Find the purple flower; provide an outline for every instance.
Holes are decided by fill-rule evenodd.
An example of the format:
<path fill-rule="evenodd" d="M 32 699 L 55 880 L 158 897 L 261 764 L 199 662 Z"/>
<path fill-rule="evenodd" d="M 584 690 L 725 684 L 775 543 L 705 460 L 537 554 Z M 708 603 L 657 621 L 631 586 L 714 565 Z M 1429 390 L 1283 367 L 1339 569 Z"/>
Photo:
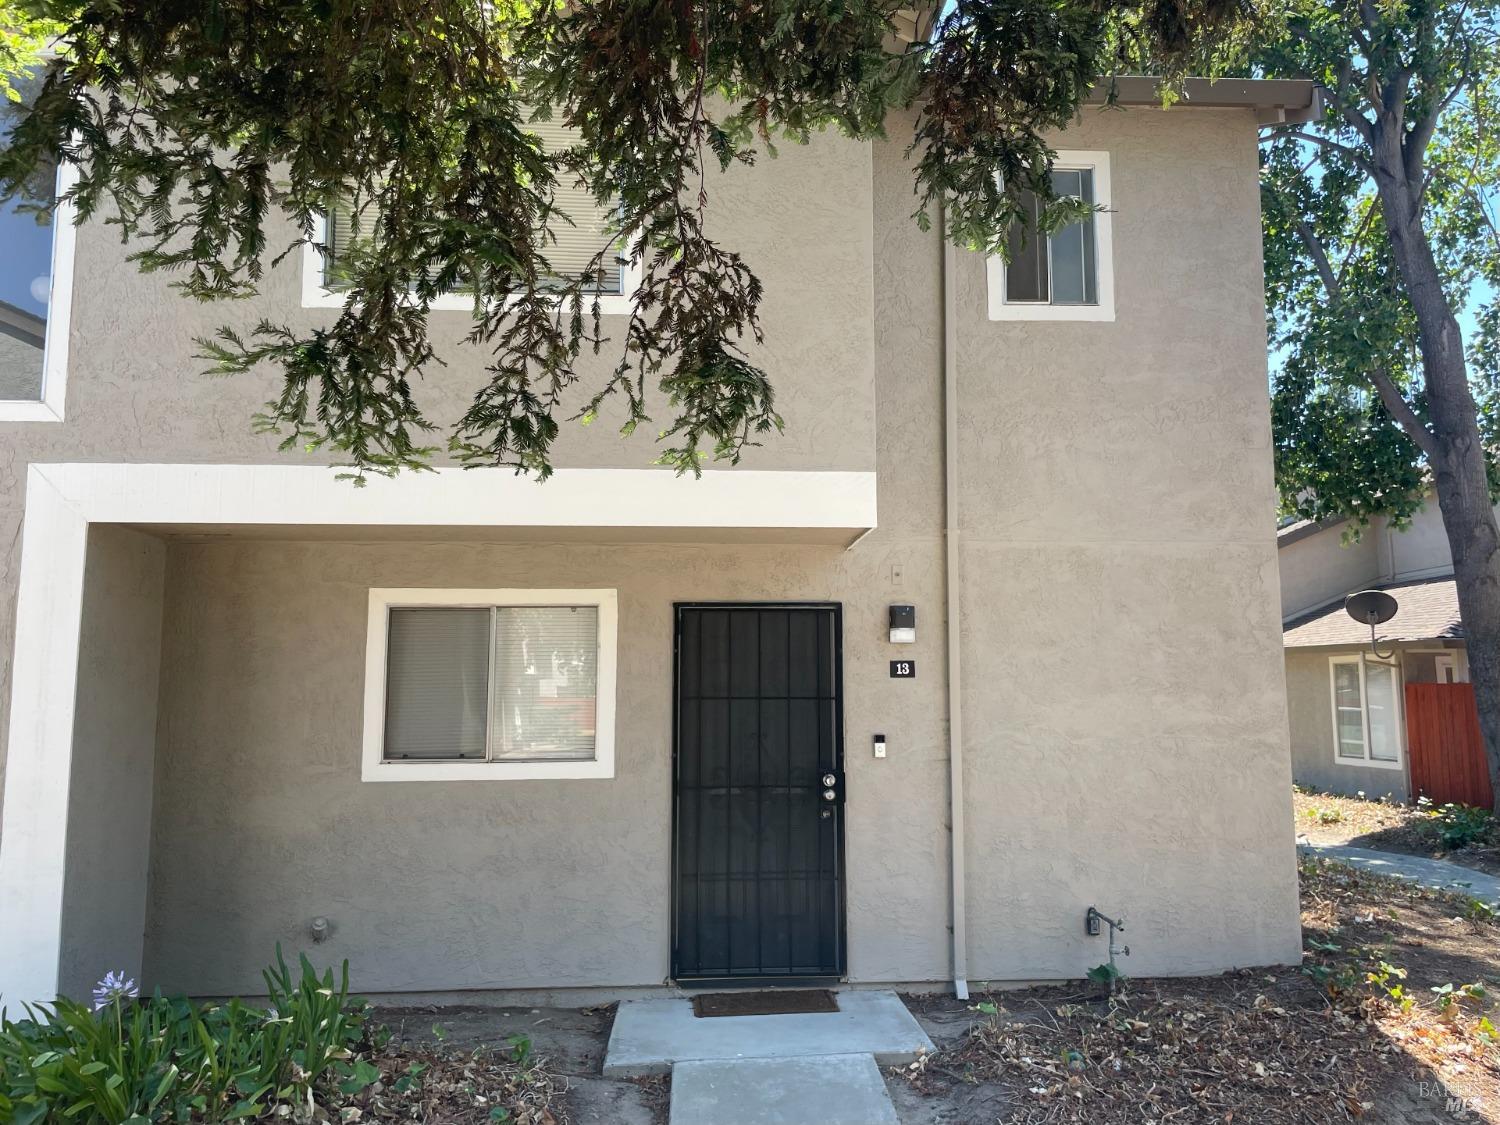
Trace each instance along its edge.
<path fill-rule="evenodd" d="M 115 972 L 107 972 L 92 991 L 93 1010 L 98 1011 L 116 1002 L 136 998 L 139 994 L 136 982 L 126 977 L 123 971 Z"/>

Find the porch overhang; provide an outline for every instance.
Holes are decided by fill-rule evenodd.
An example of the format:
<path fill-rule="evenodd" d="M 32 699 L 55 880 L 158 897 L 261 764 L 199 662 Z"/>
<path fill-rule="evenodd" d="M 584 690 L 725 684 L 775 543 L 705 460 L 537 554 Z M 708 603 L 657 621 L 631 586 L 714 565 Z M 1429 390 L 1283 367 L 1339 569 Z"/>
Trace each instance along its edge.
<path fill-rule="evenodd" d="M 503 470 L 449 469 L 372 478 L 359 488 L 330 466 L 57 463 L 31 465 L 28 472 L 16 612 L 8 747 L 0 838 L 0 996 L 8 1007 L 57 996 L 62 962 L 65 884 L 69 870 L 70 806 L 90 524 L 127 525 L 166 533 L 411 538 L 434 532 L 449 537 L 592 539 L 596 541 L 813 543 L 844 547 L 876 526 L 875 472 L 714 470 L 695 479 L 660 470 L 562 469 L 544 484 Z M 107 810 L 117 852 L 149 834 L 149 789 Z M 138 972 L 141 946 L 140 919 L 120 921 L 116 967 Z M 130 862 L 122 881 L 145 887 L 145 856 Z"/>

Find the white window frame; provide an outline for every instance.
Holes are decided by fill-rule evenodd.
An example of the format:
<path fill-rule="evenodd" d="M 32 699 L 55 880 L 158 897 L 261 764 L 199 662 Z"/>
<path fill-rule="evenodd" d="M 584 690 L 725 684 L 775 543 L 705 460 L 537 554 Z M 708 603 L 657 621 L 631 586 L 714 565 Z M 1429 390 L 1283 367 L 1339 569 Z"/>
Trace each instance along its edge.
<path fill-rule="evenodd" d="M 1364 653 L 1332 655 L 1329 659 L 1330 702 L 1333 738 L 1333 755 L 1335 763 L 1341 765 L 1402 770 L 1406 749 L 1406 737 L 1404 707 L 1404 688 L 1405 680 L 1400 663 L 1380 662 L 1381 666 L 1394 668 L 1396 676 L 1395 700 L 1397 739 L 1397 758 L 1390 761 L 1374 759 L 1370 755 L 1371 742 L 1369 724 L 1369 711 L 1366 669 L 1370 663 Z M 1336 672 L 1338 665 L 1357 665 L 1359 670 L 1360 704 L 1363 747 L 1363 757 L 1356 758 L 1340 754 L 1339 722 Z"/>
<path fill-rule="evenodd" d="M 344 308 L 346 294 L 329 288 L 326 283 L 327 262 L 323 248 L 327 243 L 326 217 L 320 215 L 315 221 L 313 240 L 303 244 L 301 304 L 305 308 Z M 643 276 L 642 255 L 637 252 L 629 254 L 621 269 L 621 293 L 600 293 L 597 298 L 601 315 L 629 315 Z M 474 300 L 471 294 L 460 292 L 439 294 L 429 304 L 433 310 L 473 312 Z M 594 303 L 590 300 L 585 303 L 585 311 Z M 514 303 L 516 298 L 508 298 L 506 303 Z"/>
<path fill-rule="evenodd" d="M 986 263 L 988 315 L 990 320 L 1037 321 L 1111 322 L 1115 320 L 1112 233 L 1112 196 L 1109 153 L 1101 150 L 1059 150 L 1052 168 L 1059 170 L 1088 170 L 1093 172 L 1095 204 L 1107 209 L 1095 212 L 1094 223 L 1097 304 L 1055 304 L 1040 302 L 1009 301 L 1005 292 L 1007 262 L 999 255 L 988 256 Z"/>
<path fill-rule="evenodd" d="M 369 590 L 362 764 L 361 777 L 364 782 L 410 782 L 613 778 L 614 771 L 617 647 L 617 591 L 613 589 L 452 589 L 376 588 Z M 596 606 L 598 617 L 598 645 L 594 758 L 586 760 L 476 761 L 388 760 L 384 757 L 388 632 L 391 608 L 452 607 L 486 608 L 532 605 Z"/>
<path fill-rule="evenodd" d="M 77 183 L 78 171 L 73 165 L 63 161 L 57 171 L 55 198 L 59 201 L 53 209 L 50 272 L 50 287 L 44 338 L 41 392 L 37 399 L 0 400 L 0 421 L 59 422 L 64 420 L 76 235 L 76 209 L 71 201 L 62 201 L 62 197 Z"/>

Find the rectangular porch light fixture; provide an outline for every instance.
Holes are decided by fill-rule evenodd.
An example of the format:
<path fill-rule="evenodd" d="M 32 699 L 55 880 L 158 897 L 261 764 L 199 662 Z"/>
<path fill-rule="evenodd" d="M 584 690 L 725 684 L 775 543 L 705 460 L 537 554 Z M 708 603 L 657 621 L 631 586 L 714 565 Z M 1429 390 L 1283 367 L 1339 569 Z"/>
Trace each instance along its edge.
<path fill-rule="evenodd" d="M 908 604 L 891 604 L 889 608 L 889 642 L 894 643 L 916 643 L 915 613 L 915 606 Z"/>

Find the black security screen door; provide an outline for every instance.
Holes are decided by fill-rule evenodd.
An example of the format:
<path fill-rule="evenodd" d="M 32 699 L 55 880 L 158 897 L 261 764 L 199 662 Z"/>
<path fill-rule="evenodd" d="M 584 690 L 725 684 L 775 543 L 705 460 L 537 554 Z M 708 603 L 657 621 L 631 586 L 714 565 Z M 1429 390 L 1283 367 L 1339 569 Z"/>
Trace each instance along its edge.
<path fill-rule="evenodd" d="M 843 779 L 841 691 L 841 618 L 837 605 L 678 605 L 676 619 L 676 702 L 674 728 L 675 870 L 673 974 L 678 979 L 768 978 L 843 975 L 845 968 L 842 835 Z"/>

